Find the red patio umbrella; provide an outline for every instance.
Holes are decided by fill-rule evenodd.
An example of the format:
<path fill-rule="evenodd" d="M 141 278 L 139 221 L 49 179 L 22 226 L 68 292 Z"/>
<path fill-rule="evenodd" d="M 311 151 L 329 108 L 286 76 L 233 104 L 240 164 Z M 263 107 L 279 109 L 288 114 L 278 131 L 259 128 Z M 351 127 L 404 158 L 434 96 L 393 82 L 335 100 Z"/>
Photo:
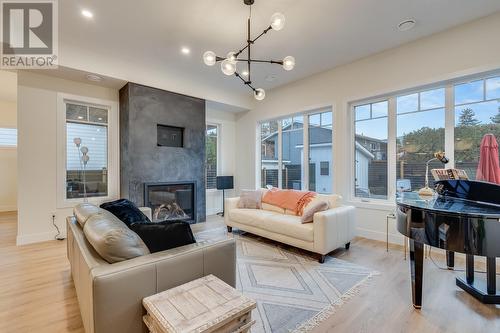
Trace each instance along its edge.
<path fill-rule="evenodd" d="M 500 172 L 499 159 L 498 144 L 496 139 L 493 134 L 486 134 L 483 138 L 480 145 L 480 153 L 479 162 L 476 175 L 476 179 L 493 183 L 500 184 Z"/>

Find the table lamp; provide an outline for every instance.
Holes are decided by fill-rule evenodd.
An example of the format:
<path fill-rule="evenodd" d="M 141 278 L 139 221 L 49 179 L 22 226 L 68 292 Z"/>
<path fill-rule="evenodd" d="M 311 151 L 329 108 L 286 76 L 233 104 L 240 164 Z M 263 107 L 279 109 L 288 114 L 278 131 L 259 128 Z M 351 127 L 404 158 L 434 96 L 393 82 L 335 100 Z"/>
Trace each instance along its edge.
<path fill-rule="evenodd" d="M 445 155 L 445 153 L 440 151 L 435 153 L 434 152 L 434 157 L 426 162 L 425 183 L 425 187 L 419 190 L 418 193 L 421 196 L 433 196 L 434 192 L 434 190 L 429 187 L 429 176 L 428 178 L 429 170 L 429 166 L 430 162 L 437 160 L 438 160 L 444 164 L 448 164 L 449 160 Z"/>

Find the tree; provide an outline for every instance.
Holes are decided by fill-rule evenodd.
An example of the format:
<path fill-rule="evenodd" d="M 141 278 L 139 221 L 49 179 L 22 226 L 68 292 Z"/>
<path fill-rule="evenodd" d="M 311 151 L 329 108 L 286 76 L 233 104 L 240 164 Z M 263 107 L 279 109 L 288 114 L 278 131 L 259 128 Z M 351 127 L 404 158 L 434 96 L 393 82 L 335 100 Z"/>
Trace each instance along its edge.
<path fill-rule="evenodd" d="M 463 110 L 462 110 L 459 117 L 459 126 L 473 126 L 477 125 L 481 122 L 475 118 L 475 114 L 473 110 L 471 108 L 467 108 Z"/>
<path fill-rule="evenodd" d="M 500 107 L 498 107 L 498 111 L 496 115 L 490 118 L 492 122 L 496 124 L 500 124 Z"/>

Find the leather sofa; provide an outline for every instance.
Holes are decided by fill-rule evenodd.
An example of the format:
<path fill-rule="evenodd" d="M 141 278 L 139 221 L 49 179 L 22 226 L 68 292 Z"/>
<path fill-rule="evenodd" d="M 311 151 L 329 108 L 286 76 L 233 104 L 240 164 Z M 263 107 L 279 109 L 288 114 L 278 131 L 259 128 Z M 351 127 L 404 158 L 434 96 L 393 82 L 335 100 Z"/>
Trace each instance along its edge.
<path fill-rule="evenodd" d="M 323 263 L 327 254 L 340 247 L 349 248 L 351 240 L 355 237 L 355 207 L 341 205 L 341 197 L 337 195 L 325 195 L 319 194 L 315 197 L 329 203 L 329 209 L 314 214 L 313 223 L 301 223 L 301 217 L 293 215 L 278 207 L 264 204 L 262 209 L 250 209 L 238 208 L 239 197 L 225 199 L 225 222 L 230 232 L 234 226 L 241 230 L 312 252 L 320 254 L 319 262 Z"/>
<path fill-rule="evenodd" d="M 87 239 L 77 219 L 89 215 L 87 205 L 85 214 L 75 211 L 75 216 L 67 217 L 67 254 L 76 291 L 84 327 L 86 333 L 144 333 L 148 331 L 141 318 L 145 313 L 142 304 L 143 298 L 207 275 L 213 274 L 229 284 L 235 287 L 236 275 L 236 249 L 234 239 L 230 237 L 214 240 L 204 241 L 168 250 L 140 256 L 130 259 L 110 264 L 99 255 Z M 100 219 L 110 219 L 117 218 L 110 214 L 106 214 L 98 207 L 89 207 L 95 210 L 95 214 L 101 214 Z M 143 210 L 149 218 L 152 212 Z"/>

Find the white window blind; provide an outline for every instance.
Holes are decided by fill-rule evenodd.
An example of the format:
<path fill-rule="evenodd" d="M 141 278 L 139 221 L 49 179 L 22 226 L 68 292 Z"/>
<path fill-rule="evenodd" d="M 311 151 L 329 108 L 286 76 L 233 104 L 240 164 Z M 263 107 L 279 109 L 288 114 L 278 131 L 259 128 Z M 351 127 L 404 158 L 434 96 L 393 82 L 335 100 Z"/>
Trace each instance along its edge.
<path fill-rule="evenodd" d="M 0 147 L 16 147 L 17 145 L 17 129 L 13 128 L 0 128 Z"/>

